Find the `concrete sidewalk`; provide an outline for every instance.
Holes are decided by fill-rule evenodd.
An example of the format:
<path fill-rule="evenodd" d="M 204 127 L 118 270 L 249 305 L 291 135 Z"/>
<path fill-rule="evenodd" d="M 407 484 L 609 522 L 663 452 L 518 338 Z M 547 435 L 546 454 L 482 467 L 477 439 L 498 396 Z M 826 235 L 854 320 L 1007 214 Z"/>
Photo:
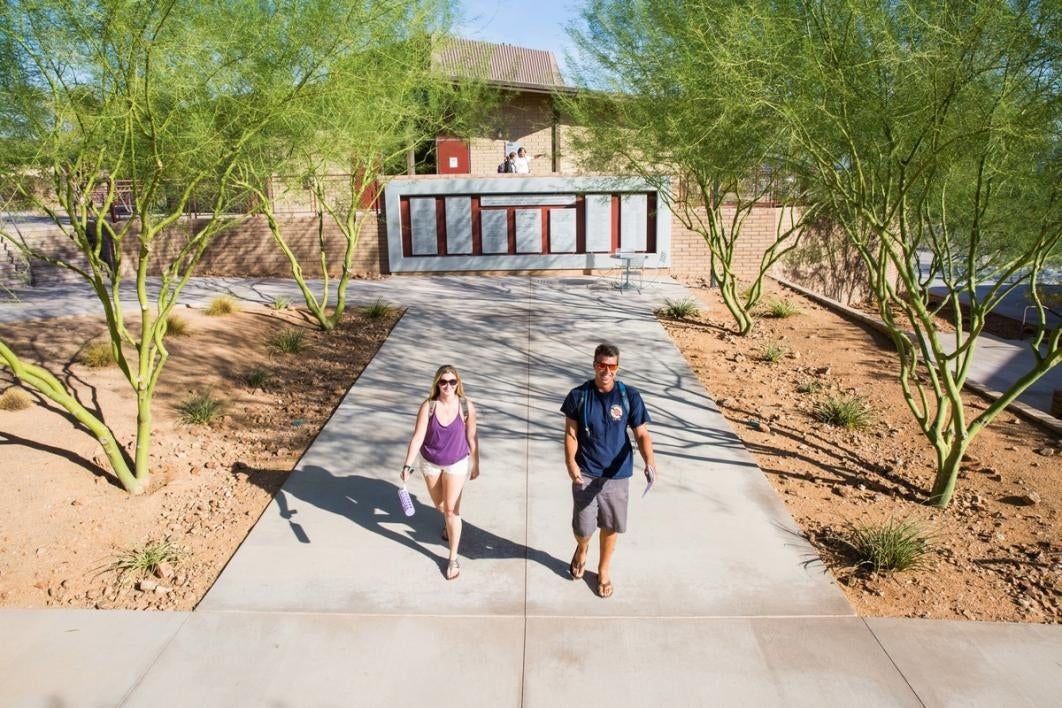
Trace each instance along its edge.
<path fill-rule="evenodd" d="M 676 284 L 653 284 L 642 293 L 616 291 L 603 278 L 454 278 L 358 282 L 352 289 L 355 303 L 382 297 L 410 308 L 194 613 L 0 610 L 0 706 L 517 706 L 774 705 L 782 706 L 1055 705 L 1062 692 L 1062 632 L 1059 627 L 910 620 L 868 620 L 857 617 L 759 470 L 650 311 L 662 298 L 685 296 Z M 622 348 L 622 379 L 642 390 L 650 410 L 661 479 L 645 499 L 633 484 L 629 533 L 621 538 L 612 573 L 617 593 L 606 601 L 595 596 L 596 549 L 593 545 L 584 582 L 566 576 L 572 549 L 569 484 L 563 470 L 560 403 L 566 390 L 589 377 L 593 346 L 605 338 Z M 419 485 L 416 516 L 404 518 L 397 502 L 397 479 L 418 401 L 424 397 L 437 364 L 455 363 L 481 413 L 482 477 L 466 487 L 460 579 L 447 582 L 439 519 Z M 227 282 L 222 287 L 263 299 L 282 292 L 289 284 Z M 202 281 L 204 298 L 219 281 Z"/>

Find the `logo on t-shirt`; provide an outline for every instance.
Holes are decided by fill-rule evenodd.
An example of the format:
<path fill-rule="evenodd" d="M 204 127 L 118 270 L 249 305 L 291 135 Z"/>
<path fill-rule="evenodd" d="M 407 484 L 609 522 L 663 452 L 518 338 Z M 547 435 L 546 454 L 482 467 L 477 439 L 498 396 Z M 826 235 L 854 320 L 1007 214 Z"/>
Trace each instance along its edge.
<path fill-rule="evenodd" d="M 611 417 L 614 421 L 618 421 L 622 418 L 623 410 L 621 406 L 617 404 L 614 404 L 610 407 L 609 412 Z"/>

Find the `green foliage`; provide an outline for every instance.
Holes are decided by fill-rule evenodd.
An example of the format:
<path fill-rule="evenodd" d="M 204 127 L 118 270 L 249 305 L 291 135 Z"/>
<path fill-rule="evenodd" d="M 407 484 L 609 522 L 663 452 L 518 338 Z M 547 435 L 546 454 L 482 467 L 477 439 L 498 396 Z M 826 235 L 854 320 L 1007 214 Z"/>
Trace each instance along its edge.
<path fill-rule="evenodd" d="M 766 272 L 797 242 L 802 220 L 810 219 L 817 207 L 807 202 L 801 182 L 790 178 L 792 130 L 777 114 L 765 108 L 771 104 L 770 88 L 777 79 L 762 69 L 771 65 L 757 52 L 773 52 L 774 44 L 761 40 L 770 3 L 735 0 L 707 3 L 679 2 L 675 0 L 591 0 L 584 5 L 581 24 L 572 31 L 582 57 L 575 81 L 593 89 L 562 100 L 582 130 L 572 136 L 574 151 L 585 167 L 641 176 L 660 189 L 666 203 L 683 227 L 702 236 L 710 253 L 711 274 L 740 334 L 748 334 L 755 324 L 750 311 L 757 305 Z M 777 229 L 745 291 L 737 282 L 738 271 L 734 255 L 742 250 L 746 220 L 765 200 L 781 207 Z"/>
<path fill-rule="evenodd" d="M 230 296 L 226 295 L 221 295 L 213 298 L 205 310 L 205 314 L 212 316 L 222 316 L 238 312 L 240 308 L 238 302 Z"/>
<path fill-rule="evenodd" d="M 169 315 L 166 320 L 167 324 L 167 334 L 173 336 L 185 336 L 189 334 L 188 320 L 178 315 Z"/>
<path fill-rule="evenodd" d="M 194 393 L 178 404 L 177 409 L 181 414 L 181 418 L 184 423 L 191 425 L 207 425 L 214 421 L 224 410 L 225 402 L 215 397 L 210 391 L 199 393 Z"/>
<path fill-rule="evenodd" d="M 818 394 L 825 390 L 826 384 L 818 379 L 810 378 L 806 378 L 797 383 L 797 392 L 804 394 Z"/>
<path fill-rule="evenodd" d="M 921 523 L 913 520 L 898 521 L 892 518 L 882 524 L 855 525 L 846 539 L 841 540 L 851 548 L 856 557 L 857 565 L 876 573 L 889 573 L 924 568 L 933 550 L 932 543 Z"/>
<path fill-rule="evenodd" d="M 291 298 L 284 296 L 275 296 L 269 305 L 273 310 L 280 311 L 289 309 L 291 302 Z"/>
<path fill-rule="evenodd" d="M 309 312 L 322 330 L 332 330 L 345 313 L 347 287 L 352 276 L 353 256 L 364 224 L 372 221 L 360 207 L 371 192 L 382 189 L 392 174 L 405 171 L 405 157 L 410 150 L 425 158 L 434 148 L 436 136 L 443 133 L 465 137 L 480 136 L 494 95 L 481 81 L 467 80 L 458 85 L 449 77 L 432 71 L 432 54 L 444 41 L 450 6 L 445 0 L 405 0 L 401 2 L 375 1 L 346 4 L 349 15 L 335 29 L 345 51 L 329 66 L 320 90 L 299 103 L 302 119 L 288 122 L 273 136 L 278 146 L 264 145 L 255 162 L 247 164 L 239 175 L 241 187 L 256 195 L 263 206 L 274 242 L 287 259 Z M 318 272 L 341 272 L 337 282 L 326 278 L 319 290 L 311 289 L 304 274 L 305 265 L 288 242 L 290 237 L 282 220 L 275 218 L 274 196 L 306 200 L 318 211 L 318 249 L 309 261 Z M 329 231 L 339 232 L 339 244 L 329 244 Z M 338 250 L 343 254 L 339 264 L 329 257 Z M 415 167 L 419 172 L 425 164 L 421 161 Z"/>
<path fill-rule="evenodd" d="M 764 309 L 766 316 L 774 318 L 788 318 L 800 314 L 800 309 L 793 303 L 782 298 L 778 298 L 765 303 Z"/>
<path fill-rule="evenodd" d="M 818 0 L 768 14 L 764 40 L 780 48 L 779 60 L 760 64 L 774 75 L 771 105 L 791 128 L 795 146 L 808 158 L 800 178 L 859 255 L 882 319 L 898 353 L 900 386 L 909 410 L 935 454 L 937 470 L 928 500 L 943 508 L 951 499 L 964 454 L 975 437 L 1027 388 L 1062 361 L 1062 329 L 1045 327 L 1047 310 L 1036 306 L 1028 313 L 1033 324 L 1026 366 L 1000 396 L 974 415 L 964 408 L 962 394 L 986 319 L 1003 298 L 1034 285 L 1046 267 L 1062 259 L 1062 104 L 1057 81 L 1062 65 L 1058 3 L 971 0 L 961 3 L 852 3 L 845 0 Z M 940 304 L 928 304 L 930 283 L 939 284 Z"/>
<path fill-rule="evenodd" d="M 154 574 L 162 563 L 173 564 L 179 562 L 184 554 L 181 548 L 168 540 L 161 541 L 148 541 L 144 546 L 135 548 L 122 552 L 106 569 L 122 574 L 131 573 L 139 578 Z"/>
<path fill-rule="evenodd" d="M 872 412 L 864 400 L 860 397 L 847 395 L 830 396 L 814 408 L 814 415 L 820 422 L 839 427 L 850 429 L 864 429 L 872 423 Z"/>
<path fill-rule="evenodd" d="M 28 408 L 32 405 L 32 400 L 28 393 L 22 389 L 15 386 L 11 386 L 4 390 L 0 395 L 0 410 L 11 411 L 22 410 Z"/>
<path fill-rule="evenodd" d="M 306 330 L 294 327 L 285 327 L 275 334 L 270 343 L 273 349 L 279 352 L 287 354 L 297 354 L 302 352 L 307 346 L 305 339 L 306 335 Z"/>
<path fill-rule="evenodd" d="M 259 389 L 263 388 L 265 383 L 270 379 L 272 374 L 268 369 L 257 368 L 247 373 L 244 377 L 244 381 L 248 388 L 252 389 Z"/>
<path fill-rule="evenodd" d="M 371 185 L 387 156 L 439 134 L 438 125 L 417 131 L 414 113 L 426 115 L 440 105 L 424 92 L 426 81 L 443 93 L 460 93 L 451 80 L 430 76 L 431 36 L 447 29 L 449 4 L 434 0 L 374 0 L 315 3 L 140 3 L 127 0 L 29 0 L 0 4 L 0 198 L 47 215 L 69 237 L 76 259 L 37 249 L 0 224 L 0 237 L 27 257 L 67 268 L 89 282 L 105 314 L 119 367 L 136 396 L 138 409 L 134 459 L 129 460 L 104 421 L 44 368 L 23 363 L 0 341 L 0 356 L 22 381 L 66 409 L 98 440 L 122 485 L 133 494 L 143 490 L 150 474 L 153 394 L 169 356 L 163 342 L 167 318 L 215 235 L 238 220 L 271 174 L 348 171 L 354 184 Z M 128 327 L 119 292 L 127 273 L 134 273 L 139 323 Z M 343 225 L 356 232 L 361 222 L 353 209 L 344 212 Z M 186 215 L 193 210 L 200 218 L 193 227 Z M 157 283 L 148 283 L 149 272 L 162 275 Z"/>
<path fill-rule="evenodd" d="M 700 313 L 700 307 L 696 300 L 687 298 L 677 300 L 665 299 L 663 307 L 657 311 L 660 316 L 676 319 L 688 319 L 697 317 Z"/>
<path fill-rule="evenodd" d="M 770 363 L 775 363 L 785 358 L 789 355 L 790 351 L 787 347 L 777 342 L 766 342 L 759 349 L 760 360 Z"/>
<path fill-rule="evenodd" d="M 381 298 L 377 298 L 373 303 L 363 308 L 362 313 L 366 318 L 374 320 L 386 317 L 391 313 L 392 308 L 385 302 Z"/>
<path fill-rule="evenodd" d="M 91 368 L 105 368 L 115 364 L 116 360 L 111 342 L 107 341 L 94 341 L 87 343 L 78 355 L 78 359 L 82 364 Z"/>

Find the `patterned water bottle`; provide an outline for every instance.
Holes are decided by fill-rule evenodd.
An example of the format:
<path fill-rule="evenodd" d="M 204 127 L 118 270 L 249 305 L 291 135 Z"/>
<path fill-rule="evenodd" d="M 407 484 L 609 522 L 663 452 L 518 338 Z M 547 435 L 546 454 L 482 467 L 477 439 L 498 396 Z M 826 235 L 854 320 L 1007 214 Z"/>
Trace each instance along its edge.
<path fill-rule="evenodd" d="M 415 512 L 414 505 L 412 501 L 411 496 L 404 484 L 398 491 L 398 494 L 402 508 L 406 516 L 413 516 Z"/>

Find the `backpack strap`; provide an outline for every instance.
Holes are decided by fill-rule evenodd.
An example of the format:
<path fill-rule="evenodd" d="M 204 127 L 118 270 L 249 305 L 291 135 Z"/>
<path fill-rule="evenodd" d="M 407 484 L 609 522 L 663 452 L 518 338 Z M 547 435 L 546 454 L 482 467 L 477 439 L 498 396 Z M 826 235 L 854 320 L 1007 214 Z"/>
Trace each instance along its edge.
<path fill-rule="evenodd" d="M 463 420 L 467 422 L 469 414 L 468 409 L 468 400 L 465 396 L 458 399 L 459 405 L 459 412 Z M 429 399 L 429 418 L 434 415 L 437 399 Z"/>

